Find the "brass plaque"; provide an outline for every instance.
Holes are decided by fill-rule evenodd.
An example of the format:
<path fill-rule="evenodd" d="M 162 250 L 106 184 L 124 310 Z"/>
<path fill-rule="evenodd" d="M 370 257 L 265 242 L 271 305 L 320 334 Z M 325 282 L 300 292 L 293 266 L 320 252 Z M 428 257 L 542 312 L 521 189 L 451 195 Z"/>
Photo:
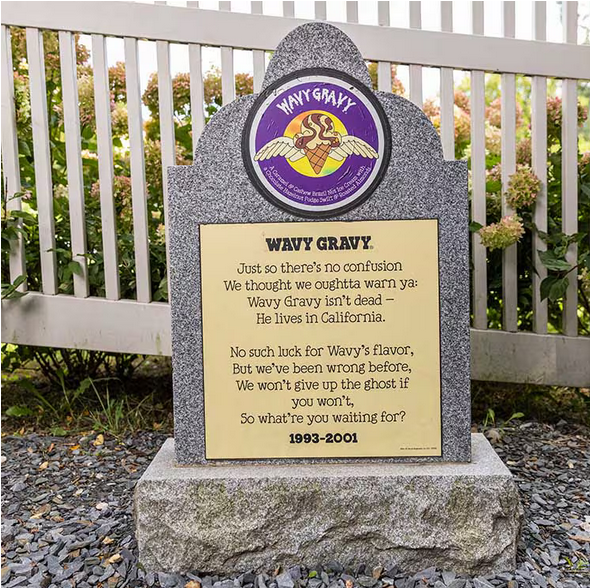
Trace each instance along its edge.
<path fill-rule="evenodd" d="M 216 459 L 403 457 L 441 456 L 440 325 L 437 220 L 272 223 L 266 224 L 214 224 L 200 226 L 201 256 L 206 458 Z"/>

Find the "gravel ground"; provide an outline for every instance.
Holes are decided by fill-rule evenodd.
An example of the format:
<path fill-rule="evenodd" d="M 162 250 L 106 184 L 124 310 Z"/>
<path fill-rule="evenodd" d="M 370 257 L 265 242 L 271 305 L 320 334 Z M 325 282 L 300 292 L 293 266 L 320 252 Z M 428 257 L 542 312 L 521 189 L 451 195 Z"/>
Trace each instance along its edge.
<path fill-rule="evenodd" d="M 527 422 L 505 433 L 502 439 L 495 442 L 497 451 L 516 477 L 526 511 L 526 523 L 520 547 L 517 572 L 477 578 L 456 577 L 453 573 L 430 568 L 410 576 L 383 561 L 385 568 L 361 567 L 346 571 L 336 562 L 323 562 L 315 568 L 294 567 L 287 570 L 269 570 L 267 574 L 245 574 L 231 579 L 199 574 L 175 575 L 145 573 L 137 563 L 137 550 L 133 532 L 131 502 L 133 486 L 165 439 L 162 434 L 142 433 L 119 441 L 96 434 L 80 438 L 57 438 L 32 434 L 24 437 L 5 436 L 2 443 L 2 586 L 84 587 L 149 586 L 204 588 L 380 588 L 387 586 L 398 588 L 489 588 L 493 586 L 574 588 L 590 584 L 590 436 L 561 422 L 555 427 Z"/>

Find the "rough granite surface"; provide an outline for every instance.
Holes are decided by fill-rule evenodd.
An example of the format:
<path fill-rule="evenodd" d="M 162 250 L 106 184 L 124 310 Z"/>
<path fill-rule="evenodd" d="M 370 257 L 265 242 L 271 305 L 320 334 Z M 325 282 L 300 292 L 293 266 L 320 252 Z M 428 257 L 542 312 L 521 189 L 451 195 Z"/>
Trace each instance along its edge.
<path fill-rule="evenodd" d="M 355 220 L 439 218 L 442 406 L 442 457 L 406 458 L 382 458 L 377 461 L 445 461 L 464 462 L 470 460 L 470 384 L 468 206 L 466 162 L 444 161 L 439 136 L 423 112 L 408 100 L 390 93 L 376 92 L 391 126 L 392 148 L 390 163 L 381 184 L 362 205 L 332 220 Z M 193 165 L 172 167 L 168 169 L 170 270 L 176 455 L 181 464 L 205 463 L 199 249 L 198 225 L 202 223 L 241 223 L 310 221 L 280 210 L 268 202 L 250 183 L 241 157 L 241 136 L 246 117 L 257 96 L 245 96 L 222 108 L 209 122 L 199 140 Z M 368 72 L 358 50 L 346 35 L 333 26 L 322 23 L 310 23 L 297 28 L 284 39 L 270 62 L 265 84 L 302 67 L 336 67 L 368 84 Z M 295 49 L 304 45 L 316 47 L 305 55 Z M 337 57 L 332 47 L 338 47 Z"/>
<path fill-rule="evenodd" d="M 263 570 L 271 566 L 310 563 L 335 559 L 345 565 L 395 563 L 410 573 L 432 566 L 461 573 L 480 575 L 513 569 L 523 515 L 513 478 L 483 435 L 476 433 L 473 437 L 473 461 L 468 464 L 377 464 L 208 465 L 181 467 L 175 464 L 173 439 L 167 441 L 136 486 L 135 495 L 136 532 L 142 564 L 149 570 L 185 571 L 194 569 L 217 574 Z"/>
<path fill-rule="evenodd" d="M 368 70 L 360 52 L 350 38 L 335 27 L 319 22 L 313 22 L 299 27 L 280 42 L 267 68 L 262 88 L 263 89 L 287 74 L 301 69 L 322 67 L 334 69 L 347 73 L 371 88 L 371 81 Z"/>

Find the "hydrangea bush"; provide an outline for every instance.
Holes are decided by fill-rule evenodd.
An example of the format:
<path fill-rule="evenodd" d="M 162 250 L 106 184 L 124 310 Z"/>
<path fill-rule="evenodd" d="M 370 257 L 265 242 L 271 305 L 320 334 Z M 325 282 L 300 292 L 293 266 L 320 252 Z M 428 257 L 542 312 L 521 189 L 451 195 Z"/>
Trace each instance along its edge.
<path fill-rule="evenodd" d="M 526 164 L 518 164 L 516 172 L 510 176 L 505 196 L 507 204 L 514 210 L 528 209 L 533 205 L 541 189 L 541 182 L 530 167 Z"/>
<path fill-rule="evenodd" d="M 506 216 L 497 223 L 493 223 L 478 230 L 480 236 L 481 242 L 484 246 L 490 250 L 499 249 L 504 249 L 518 242 L 525 232 L 520 218 L 516 215 Z"/>
<path fill-rule="evenodd" d="M 561 144 L 562 122 L 562 102 L 559 96 L 549 96 L 547 100 L 547 185 L 543 186 L 532 170 L 531 143 L 530 79 L 517 75 L 517 117 L 516 170 L 503 190 L 501 162 L 501 127 L 500 75 L 486 75 L 486 227 L 471 222 L 471 230 L 478 233 L 482 244 L 487 247 L 488 309 L 488 328 L 502 328 L 502 250 L 513 245 L 517 246 L 518 282 L 518 313 L 519 329 L 531 331 L 533 315 L 533 275 L 535 262 L 540 262 L 546 267 L 548 275 L 541 285 L 541 297 L 548 300 L 549 332 L 562 332 L 563 297 L 570 279 L 571 271 L 575 268 L 580 275 L 578 294 L 579 329 L 581 334 L 590 334 L 590 307 L 588 294 L 583 288 L 590 263 L 588 239 L 584 237 L 590 227 L 590 155 L 587 151 L 590 137 L 586 137 L 578 155 L 578 218 L 579 232 L 573 235 L 566 235 L 561 231 L 562 208 L 561 196 L 562 186 L 561 175 L 562 153 Z M 546 193 L 547 219 L 547 232 L 540 232 L 534 222 L 535 203 L 540 193 Z M 590 101 L 590 84 L 579 83 L 578 125 L 582 128 L 588 116 L 587 105 Z M 469 92 L 468 80 L 455 95 L 455 108 L 468 114 L 468 104 L 463 96 L 459 103 L 458 97 Z M 566 261 L 565 256 L 568 246 L 575 241 L 578 245 L 578 264 L 572 265 Z M 546 251 L 533 250 L 533 235 L 538 235 L 545 243 Z M 470 159 L 470 147 L 456 147 L 456 157 Z M 549 94 L 557 94 L 556 82 L 552 79 L 549 83 Z"/>

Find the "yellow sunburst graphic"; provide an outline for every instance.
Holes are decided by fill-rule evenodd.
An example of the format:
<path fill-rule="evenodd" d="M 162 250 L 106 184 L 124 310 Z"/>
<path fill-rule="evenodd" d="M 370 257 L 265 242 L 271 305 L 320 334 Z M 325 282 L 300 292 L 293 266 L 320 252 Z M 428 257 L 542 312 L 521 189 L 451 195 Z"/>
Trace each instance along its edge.
<path fill-rule="evenodd" d="M 307 157 L 303 157 L 295 162 L 287 160 L 289 164 L 294 170 L 303 175 L 316 178 L 329 175 L 336 171 L 346 160 L 336 161 L 329 156 L 319 174 L 316 174 L 311 166 Z M 332 113 L 320 110 L 311 110 L 302 113 L 290 121 L 283 134 L 287 137 L 292 138 L 301 131 L 301 123 L 308 115 L 317 113 L 328 116 L 334 122 L 334 130 L 342 135 L 348 135 L 347 130 L 343 123 Z"/>

